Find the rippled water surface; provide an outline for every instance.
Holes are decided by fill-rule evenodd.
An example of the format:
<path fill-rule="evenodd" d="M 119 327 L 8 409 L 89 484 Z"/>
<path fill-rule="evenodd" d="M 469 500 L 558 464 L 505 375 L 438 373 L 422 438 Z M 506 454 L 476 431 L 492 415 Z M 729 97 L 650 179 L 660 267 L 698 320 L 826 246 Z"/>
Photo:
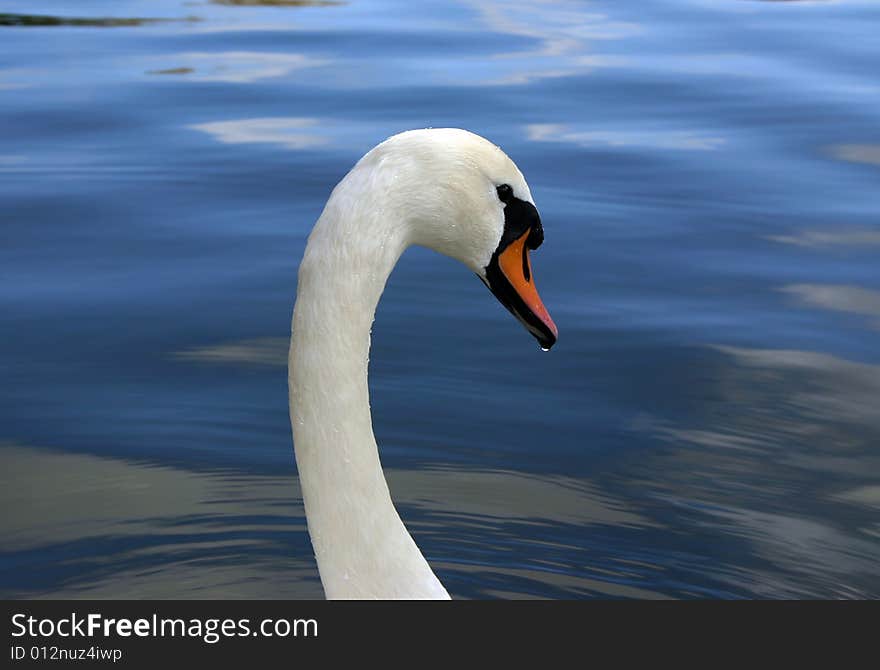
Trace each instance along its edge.
<path fill-rule="evenodd" d="M 876 1 L 763 2 L 748 0 L 353 2 L 10 0 L 0 14 L 0 372 L 0 594 L 9 597 L 320 597 L 300 500 L 287 415 L 285 352 L 297 272 L 306 237 L 332 187 L 365 150 L 398 130 L 430 126 L 466 127 L 499 143 L 524 171 L 545 223 L 546 242 L 533 259 L 543 296 L 561 331 L 558 347 L 546 355 L 465 268 L 426 250 L 409 250 L 390 280 L 374 326 L 371 377 L 374 424 L 390 484 L 403 518 L 455 597 L 880 597 L 880 44 Z"/>

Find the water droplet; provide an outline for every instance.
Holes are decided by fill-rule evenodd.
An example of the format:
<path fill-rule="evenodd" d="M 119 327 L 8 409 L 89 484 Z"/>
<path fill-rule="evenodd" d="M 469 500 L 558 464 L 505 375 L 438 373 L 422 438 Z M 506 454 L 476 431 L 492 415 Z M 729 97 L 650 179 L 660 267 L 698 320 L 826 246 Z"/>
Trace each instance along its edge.
<path fill-rule="evenodd" d="M 548 347 L 546 348 L 542 346 L 540 347 L 543 352 L 548 352 L 550 349 Z"/>

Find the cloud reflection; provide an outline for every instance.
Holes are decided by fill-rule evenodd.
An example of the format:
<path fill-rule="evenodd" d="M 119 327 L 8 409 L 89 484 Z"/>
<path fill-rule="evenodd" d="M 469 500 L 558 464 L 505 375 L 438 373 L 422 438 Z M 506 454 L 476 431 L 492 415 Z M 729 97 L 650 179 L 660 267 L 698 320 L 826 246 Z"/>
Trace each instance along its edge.
<path fill-rule="evenodd" d="M 213 4 L 232 6 L 244 6 L 251 7 L 256 6 L 279 7 L 300 7 L 323 6 L 332 6 L 346 4 L 340 0 L 209 0 Z"/>
<path fill-rule="evenodd" d="M 9 565 L 27 559 L 14 578 L 0 577 L 3 597 L 88 597 L 99 598 L 224 597 L 320 597 L 321 593 L 307 532 L 291 453 L 290 472 L 273 475 L 234 471 L 197 472 L 164 465 L 6 444 L 0 446 L 0 505 L 16 512 L 5 516 L 0 526 L 3 542 L 0 554 Z M 540 477 L 516 472 L 454 469 L 406 470 L 391 468 L 387 474 L 392 493 L 412 531 L 429 546 L 440 538 L 447 559 L 437 562 L 441 569 L 468 582 L 476 572 L 492 586 L 503 575 L 515 572 L 523 582 L 539 582 L 566 593 L 597 593 L 658 597 L 649 590 L 615 583 L 570 567 L 550 569 L 542 562 L 565 549 L 532 539 L 541 528 L 552 530 L 557 525 L 645 527 L 653 525 L 587 481 L 561 476 Z M 499 552 L 486 557 L 486 548 L 496 541 Z M 68 557 L 63 565 L 56 562 L 62 550 Z"/>
<path fill-rule="evenodd" d="M 638 429 L 652 433 L 669 446 L 650 455 L 638 467 L 629 469 L 620 487 L 631 490 L 631 500 L 647 494 L 667 502 L 676 509 L 676 527 L 707 535 L 724 547 L 739 541 L 737 558 L 718 558 L 710 575 L 734 589 L 759 597 L 876 597 L 880 574 L 880 544 L 870 538 L 880 533 L 876 515 L 880 477 L 880 412 L 876 411 L 880 390 L 880 365 L 851 361 L 820 352 L 719 346 L 711 348 L 720 356 L 709 365 L 703 356 L 699 357 L 706 376 L 705 388 L 692 389 L 700 404 L 690 410 L 685 423 L 643 421 Z"/>
<path fill-rule="evenodd" d="M 194 52 L 177 54 L 163 59 L 174 63 L 174 67 L 170 67 L 149 71 L 150 74 L 187 74 L 186 81 L 241 83 L 250 83 L 266 79 L 285 77 L 296 71 L 325 65 L 328 61 L 300 54 L 237 51 L 211 53 Z"/>
<path fill-rule="evenodd" d="M 823 420 L 833 422 L 829 427 L 833 430 L 834 423 L 856 423 L 872 434 L 880 431 L 880 414 L 877 410 L 877 400 L 880 396 L 880 365 L 850 361 L 825 353 L 796 350 L 766 350 L 729 347 L 718 347 L 719 351 L 734 357 L 738 364 L 748 369 L 759 370 L 773 370 L 785 377 L 802 379 L 782 388 L 786 395 L 785 402 L 789 408 L 796 409 L 803 417 L 803 426 Z"/>
<path fill-rule="evenodd" d="M 618 66 L 629 62 L 625 57 L 591 53 L 593 44 L 600 41 L 621 39 L 640 33 L 641 29 L 636 23 L 616 21 L 601 13 L 589 10 L 583 3 L 555 0 L 527 4 L 510 0 L 472 0 L 466 4 L 474 9 L 487 28 L 493 32 L 514 37 L 511 43 L 524 45 L 522 49 L 493 54 L 489 60 L 481 62 L 477 68 L 468 68 L 472 72 L 479 73 L 484 85 L 524 85 L 540 79 L 562 77 L 588 73 L 596 68 Z"/>
<path fill-rule="evenodd" d="M 562 124 L 531 124 L 526 126 L 526 132 L 529 140 L 537 142 L 552 142 L 569 144 L 584 147 L 637 147 L 670 150 L 685 150 L 706 151 L 716 149 L 726 141 L 722 138 L 705 135 L 698 132 L 660 129 L 654 130 L 641 128 L 637 129 L 617 129 L 573 130 L 570 126 Z"/>
<path fill-rule="evenodd" d="M 831 152 L 833 156 L 843 161 L 880 166 L 880 145 L 862 144 L 843 144 L 831 147 Z"/>
<path fill-rule="evenodd" d="M 330 136 L 324 133 L 318 119 L 299 117 L 273 117 L 271 118 L 255 118 L 213 122 L 191 125 L 190 128 L 210 135 L 219 142 L 226 144 L 271 144 L 289 149 L 302 150 L 321 146 L 330 143 Z"/>
<path fill-rule="evenodd" d="M 836 499 L 862 506 L 874 508 L 880 510 L 880 485 L 874 485 L 859 487 L 839 493 L 833 496 Z"/>
<path fill-rule="evenodd" d="M 8 68 L 0 69 L 0 90 L 11 90 L 32 88 L 37 85 L 37 82 L 45 78 L 48 74 L 48 70 L 28 67 L 14 67 Z"/>
<path fill-rule="evenodd" d="M 20 564 L 14 578 L 0 572 L 0 592 L 5 597 L 156 598 L 321 597 L 321 591 L 311 557 L 299 498 L 290 476 L 242 476 L 229 472 L 193 472 L 167 466 L 8 444 L 0 446 L 0 502 L 5 510 L 16 510 L 3 516 L 1 553 L 6 565 Z"/>
<path fill-rule="evenodd" d="M 880 230 L 866 229 L 846 229 L 836 230 L 814 230 L 798 231 L 789 235 L 767 236 L 769 240 L 792 245 L 806 247 L 847 247 L 880 246 Z"/>
<path fill-rule="evenodd" d="M 880 292 L 852 285 L 795 284 L 781 288 L 780 291 L 795 296 L 805 304 L 829 310 L 851 313 L 880 318 Z M 874 325 L 880 329 L 880 320 Z"/>
<path fill-rule="evenodd" d="M 175 353 L 174 356 L 182 360 L 196 361 L 210 363 L 223 363 L 246 364 L 264 366 L 287 366 L 289 338 L 263 337 L 210 346 L 194 348 Z"/>
<path fill-rule="evenodd" d="M 444 29 L 451 26 L 454 31 L 489 35 L 491 47 L 469 40 L 465 50 L 427 43 L 420 38 L 415 45 L 408 39 L 403 41 L 401 57 L 392 58 L 358 48 L 359 38 L 349 43 L 344 39 L 333 53 L 334 77 L 315 78 L 317 85 L 347 89 L 387 87 L 390 80 L 397 86 L 449 85 L 458 86 L 519 86 L 545 79 L 589 74 L 599 69 L 625 66 L 631 62 L 628 54 L 595 52 L 596 45 L 626 38 L 641 32 L 641 27 L 633 22 L 617 21 L 574 0 L 546 0 L 531 4 L 502 0 L 466 0 L 452 24 L 441 23 Z M 229 20 L 218 15 L 194 28 L 199 32 L 288 32 L 339 31 L 339 22 L 334 12 L 314 12 L 307 22 L 295 22 L 277 12 L 269 22 L 261 11 L 243 12 L 243 19 Z M 420 12 L 406 11 L 396 16 L 393 28 L 371 24 L 359 37 L 394 41 L 397 35 L 419 37 L 441 20 Z M 361 11 L 356 4 L 342 10 L 357 15 Z M 249 3 L 234 3 L 250 7 Z"/>

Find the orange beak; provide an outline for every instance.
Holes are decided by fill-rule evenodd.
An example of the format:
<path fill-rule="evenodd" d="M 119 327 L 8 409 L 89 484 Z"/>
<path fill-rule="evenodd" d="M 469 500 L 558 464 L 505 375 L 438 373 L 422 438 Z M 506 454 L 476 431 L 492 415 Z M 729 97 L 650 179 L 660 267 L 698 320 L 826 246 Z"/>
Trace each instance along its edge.
<path fill-rule="evenodd" d="M 527 239 L 532 231 L 528 230 L 503 249 L 500 253 L 496 253 L 487 269 L 486 277 L 489 287 L 506 308 L 514 314 L 533 335 L 544 349 L 548 349 L 554 345 L 558 337 L 558 330 L 537 292 L 531 267 Z"/>

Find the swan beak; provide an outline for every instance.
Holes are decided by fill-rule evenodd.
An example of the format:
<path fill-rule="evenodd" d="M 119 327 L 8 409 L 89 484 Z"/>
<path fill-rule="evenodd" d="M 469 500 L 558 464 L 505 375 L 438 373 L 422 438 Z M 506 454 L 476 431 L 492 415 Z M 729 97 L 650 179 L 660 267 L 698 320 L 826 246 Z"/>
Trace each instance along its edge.
<path fill-rule="evenodd" d="M 523 235 L 512 242 L 500 252 L 496 252 L 486 270 L 486 283 L 496 297 L 531 333 L 538 341 L 543 350 L 549 349 L 557 342 L 558 330 L 542 301 L 537 291 L 532 273 L 527 240 L 531 231 L 526 231 Z"/>

